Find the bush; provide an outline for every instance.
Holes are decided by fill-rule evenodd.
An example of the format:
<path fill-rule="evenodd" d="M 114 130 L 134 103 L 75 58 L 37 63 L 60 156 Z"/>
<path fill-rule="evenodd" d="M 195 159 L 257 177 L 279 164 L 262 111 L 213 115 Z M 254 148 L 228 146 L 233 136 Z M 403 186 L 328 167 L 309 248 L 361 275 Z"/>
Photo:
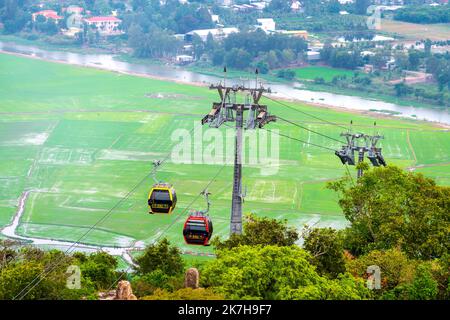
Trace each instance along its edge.
<path fill-rule="evenodd" d="M 146 296 L 141 299 L 143 300 L 222 300 L 224 299 L 223 295 L 217 293 L 211 288 L 204 289 L 204 288 L 193 289 L 191 288 L 184 288 L 173 292 L 169 292 L 165 290 L 161 289 L 156 289 L 153 295 Z"/>
<path fill-rule="evenodd" d="M 139 275 L 150 273 L 157 270 L 161 270 L 165 275 L 177 275 L 182 273 L 184 268 L 183 261 L 181 257 L 181 253 L 177 247 L 171 245 L 169 241 L 164 238 L 156 244 L 147 246 L 142 255 L 135 260 L 137 265 L 135 268 Z"/>
<path fill-rule="evenodd" d="M 277 77 L 282 78 L 288 80 L 292 80 L 294 79 L 296 74 L 294 70 L 288 69 L 282 69 L 277 72 Z"/>
<path fill-rule="evenodd" d="M 317 271 L 322 275 L 332 278 L 336 278 L 340 274 L 345 272 L 345 262 L 343 253 L 344 249 L 342 241 L 339 236 L 337 231 L 331 228 L 316 228 L 311 230 L 307 229 L 307 233 L 304 237 L 304 249 L 312 255 L 312 263 L 317 267 Z"/>

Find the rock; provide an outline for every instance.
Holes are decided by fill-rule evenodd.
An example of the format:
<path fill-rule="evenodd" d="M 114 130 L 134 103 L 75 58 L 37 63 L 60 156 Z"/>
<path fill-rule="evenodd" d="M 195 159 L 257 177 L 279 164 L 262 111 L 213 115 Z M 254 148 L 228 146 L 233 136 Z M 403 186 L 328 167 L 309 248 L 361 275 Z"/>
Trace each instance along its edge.
<path fill-rule="evenodd" d="M 98 294 L 99 300 L 114 300 L 116 296 L 116 291 L 114 290 L 110 290 L 112 291 L 104 292 L 99 292 Z"/>
<path fill-rule="evenodd" d="M 195 289 L 199 288 L 199 273 L 197 269 L 195 268 L 190 268 L 186 271 L 185 276 L 184 286 L 187 288 L 190 288 Z"/>
<path fill-rule="evenodd" d="M 136 296 L 133 294 L 131 286 L 129 282 L 125 280 L 121 280 L 123 281 L 119 281 L 114 300 L 137 300 Z"/>

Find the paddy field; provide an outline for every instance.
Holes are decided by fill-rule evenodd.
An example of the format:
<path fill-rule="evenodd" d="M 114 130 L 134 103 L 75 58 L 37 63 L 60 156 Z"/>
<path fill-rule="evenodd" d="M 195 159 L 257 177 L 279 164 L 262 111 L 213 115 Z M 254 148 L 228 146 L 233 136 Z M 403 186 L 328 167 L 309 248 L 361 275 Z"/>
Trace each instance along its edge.
<path fill-rule="evenodd" d="M 0 228 L 10 223 L 18 208 L 19 200 L 25 189 L 30 191 L 17 232 L 23 236 L 75 241 L 102 217 L 144 177 L 151 171 L 153 160 L 160 160 L 173 153 L 177 133 L 189 132 L 210 109 L 211 103 L 217 99 L 217 93 L 201 87 L 0 54 Z M 244 185 L 247 190 L 243 212 L 288 219 L 290 225 L 302 228 L 303 224 L 341 228 L 346 225 L 335 194 L 325 188 L 328 181 L 344 176 L 347 172 L 333 152 L 277 135 L 279 146 L 278 165 L 263 163 L 244 163 Z M 177 207 L 173 215 L 148 215 L 147 196 L 153 180 L 149 178 L 142 184 L 101 223 L 84 238 L 81 242 L 103 246 L 132 246 L 137 241 L 149 243 L 164 235 L 183 249 L 198 252 L 212 252 L 210 247 L 187 248 L 182 238 L 182 226 L 189 209 L 204 209 L 205 203 L 198 195 L 210 181 L 211 207 L 215 235 L 226 236 L 229 229 L 233 166 L 210 162 L 178 163 L 171 156 L 158 172 L 157 178 L 175 184 L 178 196 Z M 439 184 L 450 185 L 450 133 L 442 128 L 427 123 L 396 119 L 378 118 L 378 129 L 386 138 L 380 143 L 388 163 L 416 170 L 436 179 Z M 293 107 L 344 126 L 353 120 L 355 130 L 372 133 L 374 118 L 370 116 L 300 104 L 289 103 Z M 338 138 L 342 128 L 306 116 L 269 100 L 264 100 L 271 112 L 319 132 Z M 292 125 L 279 121 L 266 126 L 276 132 L 333 149 L 341 147 L 339 143 Z M 215 130 L 225 138 L 228 127 L 217 129 L 203 128 L 204 139 Z M 205 155 L 208 149 L 190 145 L 193 161 L 200 151 Z M 276 138 L 268 133 L 270 144 L 276 144 Z M 246 144 L 247 155 L 251 146 Z M 221 168 L 221 173 L 211 181 Z M 354 167 L 349 170 L 355 175 Z"/>

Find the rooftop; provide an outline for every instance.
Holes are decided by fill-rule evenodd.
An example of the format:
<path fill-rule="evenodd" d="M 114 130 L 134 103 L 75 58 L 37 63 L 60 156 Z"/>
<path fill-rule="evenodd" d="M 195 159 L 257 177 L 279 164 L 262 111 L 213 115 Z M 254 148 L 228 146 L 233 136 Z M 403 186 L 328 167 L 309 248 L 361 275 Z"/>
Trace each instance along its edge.
<path fill-rule="evenodd" d="M 85 20 L 88 22 L 93 22 L 91 23 L 100 22 L 120 22 L 123 20 L 116 18 L 118 17 L 110 16 L 95 16 L 97 17 L 86 18 Z"/>

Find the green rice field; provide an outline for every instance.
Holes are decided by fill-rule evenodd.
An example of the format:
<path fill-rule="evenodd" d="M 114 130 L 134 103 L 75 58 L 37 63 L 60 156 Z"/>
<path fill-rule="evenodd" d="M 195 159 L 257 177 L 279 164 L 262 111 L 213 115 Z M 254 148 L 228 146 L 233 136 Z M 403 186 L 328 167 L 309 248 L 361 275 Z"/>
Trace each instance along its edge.
<path fill-rule="evenodd" d="M 177 144 L 176 133 L 190 131 L 210 109 L 212 101 L 217 100 L 217 93 L 204 88 L 151 79 L 0 54 L 0 228 L 10 223 L 18 208 L 19 198 L 26 189 L 30 191 L 17 232 L 25 236 L 75 241 L 102 217 L 143 178 L 151 171 L 153 160 L 161 160 L 173 151 L 173 146 Z M 229 233 L 233 165 L 201 161 L 194 158 L 208 155 L 210 142 L 204 138 L 202 150 L 198 145 L 190 146 L 193 156 L 191 163 L 177 163 L 172 157 L 159 169 L 157 178 L 174 184 L 178 197 L 177 209 L 170 215 L 148 215 L 147 196 L 153 181 L 150 177 L 132 193 L 127 200 L 114 209 L 109 217 L 90 232 L 81 242 L 98 245 L 131 247 L 137 240 L 148 244 L 164 235 L 184 250 L 199 252 L 212 252 L 212 247 L 187 247 L 182 239 L 182 226 L 190 209 L 204 209 L 205 203 L 198 195 L 218 172 L 223 169 L 210 186 L 212 206 L 210 211 L 216 235 L 224 237 Z M 327 181 L 345 176 L 346 170 L 333 152 L 275 135 L 269 142 L 270 147 L 279 139 L 279 164 L 245 162 L 243 184 L 247 189 L 243 212 L 277 218 L 284 218 L 300 229 L 304 224 L 342 228 L 346 222 L 337 203 L 337 196 L 325 188 Z M 384 118 L 377 120 L 379 130 L 385 137 L 381 144 L 387 162 L 406 168 L 412 167 L 446 185 L 450 185 L 450 132 L 422 122 Z M 373 117 L 298 104 L 291 104 L 299 109 L 340 124 L 348 124 L 352 119 L 355 129 L 372 133 Z M 339 137 L 341 128 L 313 119 L 265 99 L 271 112 L 333 137 Z M 330 148 L 339 148 L 340 144 L 278 120 L 266 126 L 272 130 Z M 230 133 L 230 129 L 224 126 L 219 129 L 202 128 L 204 136 Z M 245 154 L 249 154 L 250 145 L 246 144 Z M 217 150 L 216 155 L 224 154 L 223 150 Z"/>
<path fill-rule="evenodd" d="M 308 66 L 306 67 L 291 69 L 295 71 L 296 79 L 305 80 L 313 80 L 316 78 L 322 78 L 329 83 L 335 76 L 345 76 L 350 79 L 354 75 L 355 71 L 344 69 L 335 68 L 324 66 Z"/>

